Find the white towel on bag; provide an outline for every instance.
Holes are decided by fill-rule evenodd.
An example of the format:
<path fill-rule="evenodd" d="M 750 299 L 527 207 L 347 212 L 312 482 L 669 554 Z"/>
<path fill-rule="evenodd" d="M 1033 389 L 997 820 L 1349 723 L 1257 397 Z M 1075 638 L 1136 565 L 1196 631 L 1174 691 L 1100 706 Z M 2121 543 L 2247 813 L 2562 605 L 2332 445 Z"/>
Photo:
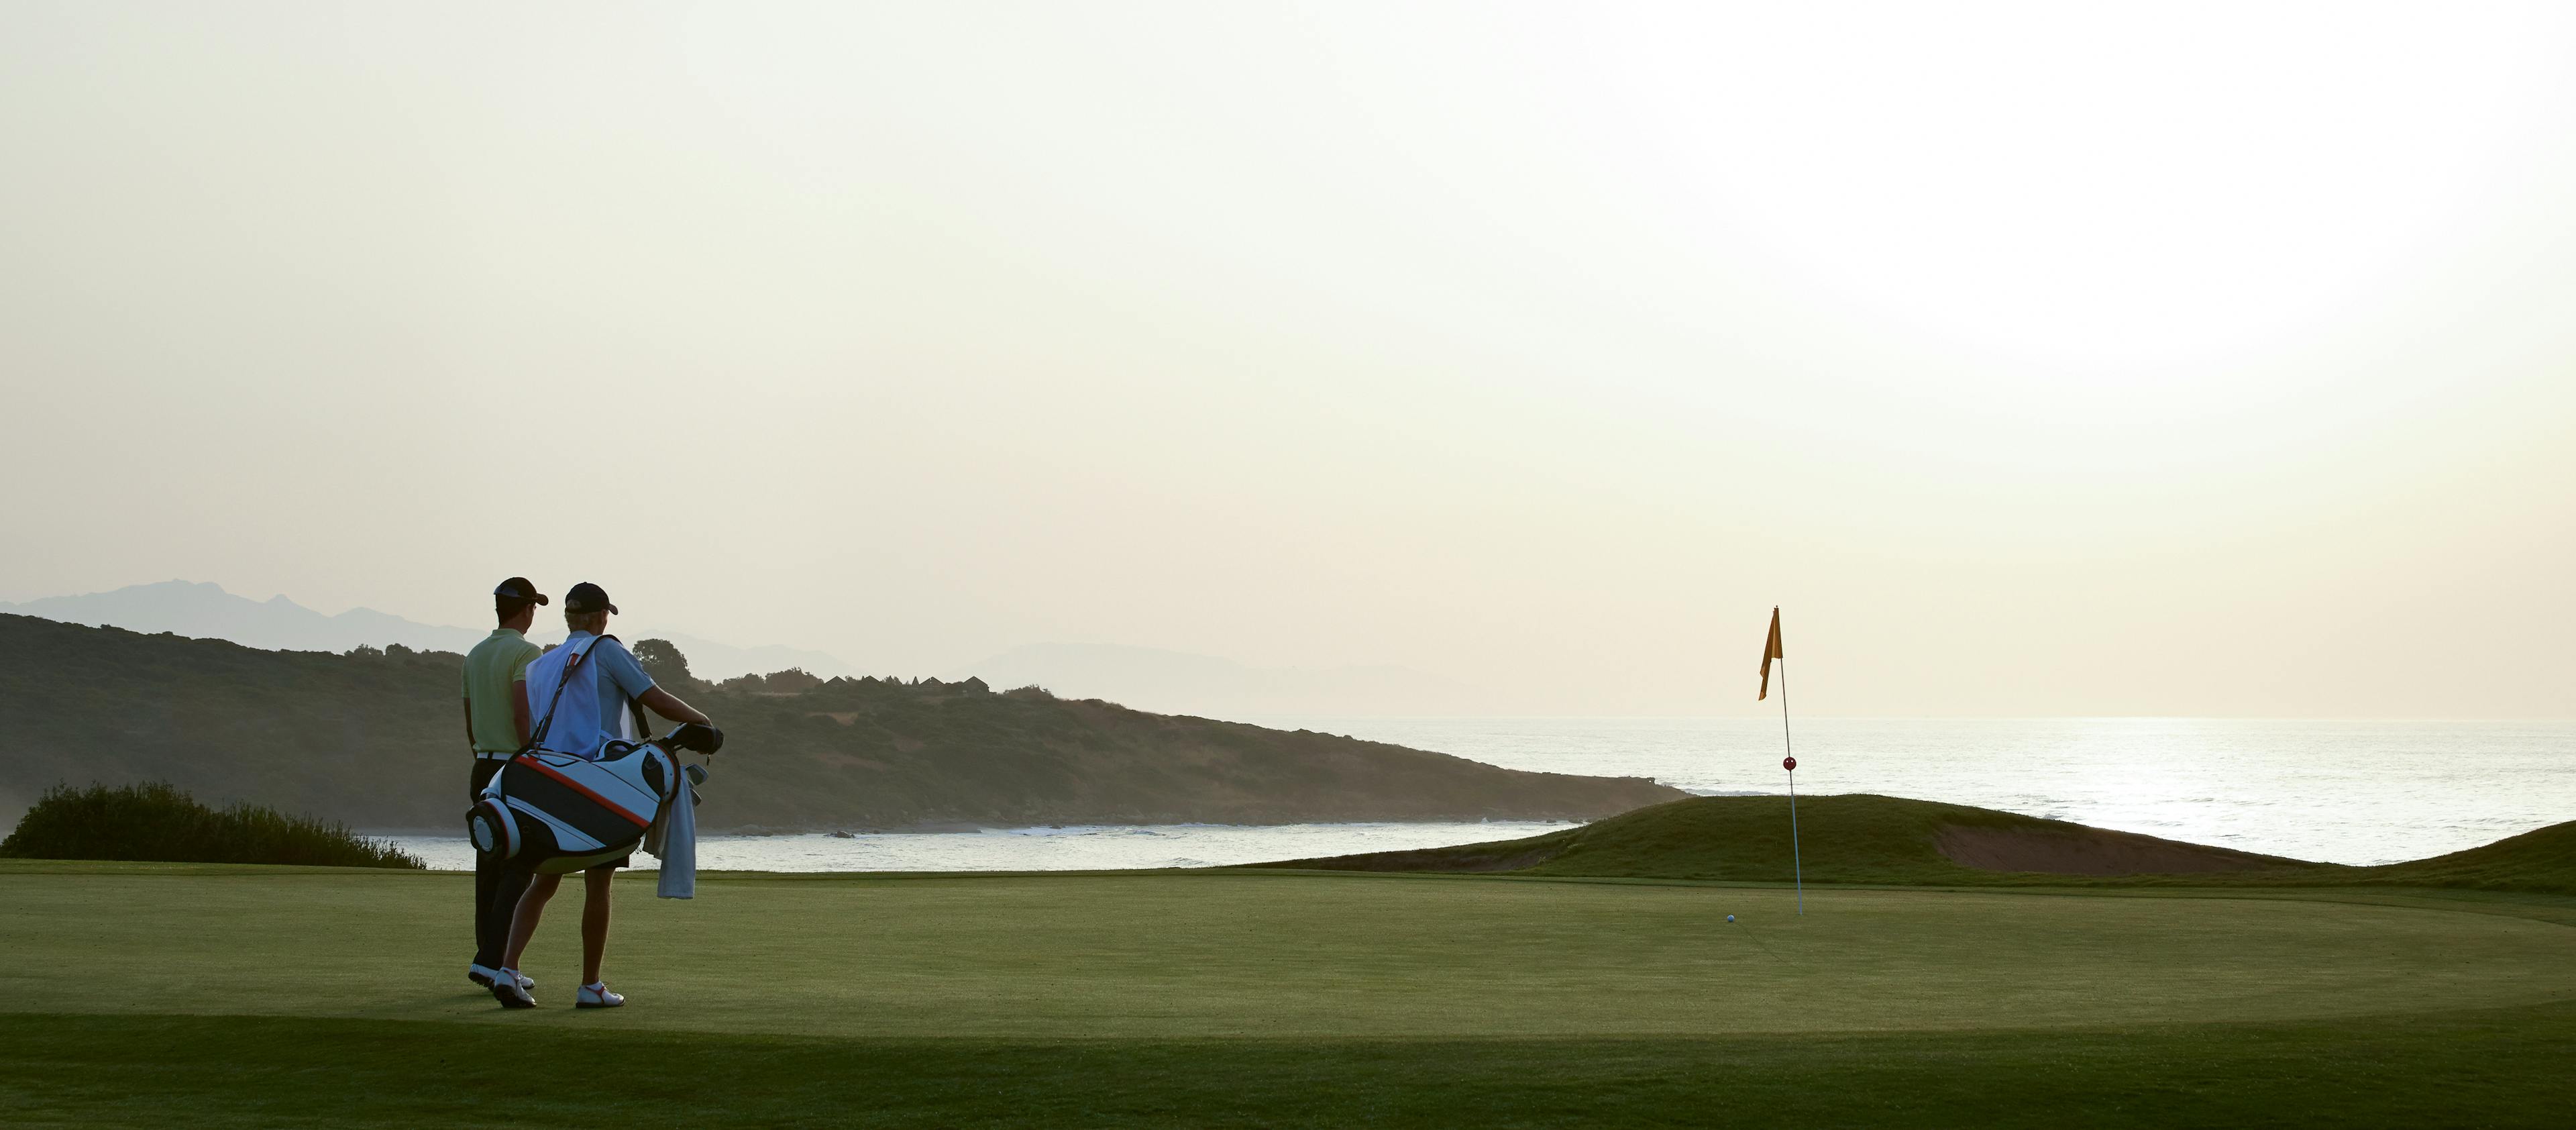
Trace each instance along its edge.
<path fill-rule="evenodd" d="M 659 844 L 651 849 L 661 860 L 660 875 L 656 893 L 659 898 L 693 899 L 695 884 L 695 844 L 693 783 L 685 768 L 677 767 L 678 779 L 676 791 L 663 816 Z"/>

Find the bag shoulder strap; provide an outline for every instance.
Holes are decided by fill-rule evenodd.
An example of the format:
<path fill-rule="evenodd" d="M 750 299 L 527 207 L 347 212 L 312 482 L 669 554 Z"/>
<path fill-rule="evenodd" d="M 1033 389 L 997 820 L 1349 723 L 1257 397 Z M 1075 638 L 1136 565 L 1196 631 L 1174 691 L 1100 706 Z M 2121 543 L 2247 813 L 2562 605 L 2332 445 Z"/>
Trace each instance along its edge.
<path fill-rule="evenodd" d="M 589 649 L 601 637 L 594 636 L 592 643 L 574 650 L 567 660 L 544 715 L 533 730 L 527 744 L 504 763 L 491 779 L 491 787 L 495 796 L 507 802 L 507 771 L 519 759 L 525 757 L 541 748 L 564 690 L 587 657 Z"/>
<path fill-rule="evenodd" d="M 516 756 L 522 756 L 541 748 L 563 692 L 588 655 L 589 650 L 603 637 L 594 636 L 592 641 L 575 649 L 565 665 L 543 716 L 532 733 L 528 743 Z"/>

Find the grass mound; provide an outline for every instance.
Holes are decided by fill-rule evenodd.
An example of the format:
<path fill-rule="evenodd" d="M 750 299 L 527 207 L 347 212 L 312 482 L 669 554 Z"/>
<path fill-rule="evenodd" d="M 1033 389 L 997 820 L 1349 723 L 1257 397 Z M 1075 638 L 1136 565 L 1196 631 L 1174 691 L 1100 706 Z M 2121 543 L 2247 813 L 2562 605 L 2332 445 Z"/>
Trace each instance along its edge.
<path fill-rule="evenodd" d="M 2479 847 L 2422 860 L 2363 869 L 2373 882 L 2537 893 L 2576 894 L 2576 821 L 2553 825 Z"/>
<path fill-rule="evenodd" d="M 1802 797 L 1797 809 L 1805 879 L 1814 883 L 1959 886 L 2188 884 L 2197 886 L 2362 885 L 2441 887 L 2576 895 L 2576 822 L 2555 825 L 2467 851 L 2407 863 L 2357 867 L 2268 856 L 1966 806 L 1865 794 Z M 1585 826 L 1520 840 L 1257 865 L 1300 869 L 1504 873 L 1523 875 L 1787 882 L 1794 873 L 1786 797 L 1699 797 L 1645 808 Z"/>
<path fill-rule="evenodd" d="M 168 783 L 150 782 L 118 787 L 96 785 L 78 790 L 58 784 L 47 792 L 0 845 L 0 856 L 27 858 L 274 864 L 423 869 L 423 861 L 386 843 L 358 837 L 345 826 L 247 804 L 214 811 Z"/>
<path fill-rule="evenodd" d="M 2069 877 L 2151 874 L 2211 878 L 2346 869 L 1966 806 L 1865 794 L 1803 797 L 1797 810 L 1805 879 L 1811 882 L 1904 885 L 1981 885 L 2069 881 Z M 1700 797 L 1644 808 L 1584 826 L 1528 839 L 1447 848 L 1306 860 L 1263 866 L 1372 871 L 1476 871 L 1555 876 L 1662 878 L 1749 882 L 1788 882 L 1793 872 L 1789 805 L 1786 797 Z"/>

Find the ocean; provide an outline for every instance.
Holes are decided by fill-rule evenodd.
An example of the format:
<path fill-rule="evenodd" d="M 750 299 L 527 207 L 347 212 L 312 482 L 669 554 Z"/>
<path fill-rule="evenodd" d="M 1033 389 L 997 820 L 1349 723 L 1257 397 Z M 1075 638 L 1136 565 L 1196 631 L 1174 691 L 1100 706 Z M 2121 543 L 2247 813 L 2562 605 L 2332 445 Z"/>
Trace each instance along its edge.
<path fill-rule="evenodd" d="M 2105 719 L 1818 719 L 1793 725 L 1799 794 L 1876 793 L 1965 804 L 2264 853 L 2351 864 L 2395 862 L 2474 846 L 2576 817 L 2576 721 L 2401 721 L 2109 718 Z M 960 833 L 706 837 L 699 856 L 703 868 L 788 871 L 1088 870 L 1223 865 L 1515 838 L 1561 828 L 1563 823 L 1495 822 L 1411 824 L 1183 825 L 999 829 Z M 1644 776 L 1704 796 L 1786 793 L 1778 720 L 1690 718 L 1265 718 L 1252 721 L 1429 749 L 1512 768 L 1593 775 Z M 390 835 L 438 868 L 471 867 L 462 836 Z M 701 819 L 721 819 L 723 765 L 738 753 L 719 758 Z"/>

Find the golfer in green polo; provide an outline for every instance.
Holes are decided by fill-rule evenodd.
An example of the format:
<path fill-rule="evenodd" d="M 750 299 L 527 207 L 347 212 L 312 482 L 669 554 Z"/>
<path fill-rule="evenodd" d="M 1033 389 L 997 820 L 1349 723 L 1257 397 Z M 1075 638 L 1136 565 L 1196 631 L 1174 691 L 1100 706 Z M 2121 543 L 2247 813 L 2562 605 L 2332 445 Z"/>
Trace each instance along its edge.
<path fill-rule="evenodd" d="M 537 606 L 550 603 L 525 577 L 510 577 L 493 590 L 497 628 L 468 652 L 463 669 L 463 697 L 468 738 L 474 758 L 469 775 L 469 806 L 502 766 L 528 743 L 532 722 L 525 684 L 527 667 L 543 650 L 525 638 Z M 475 955 L 469 966 L 469 981 L 488 989 L 499 977 L 513 913 L 531 878 L 523 868 L 477 854 L 475 889 Z M 533 979 L 520 977 L 522 988 L 533 988 Z"/>

